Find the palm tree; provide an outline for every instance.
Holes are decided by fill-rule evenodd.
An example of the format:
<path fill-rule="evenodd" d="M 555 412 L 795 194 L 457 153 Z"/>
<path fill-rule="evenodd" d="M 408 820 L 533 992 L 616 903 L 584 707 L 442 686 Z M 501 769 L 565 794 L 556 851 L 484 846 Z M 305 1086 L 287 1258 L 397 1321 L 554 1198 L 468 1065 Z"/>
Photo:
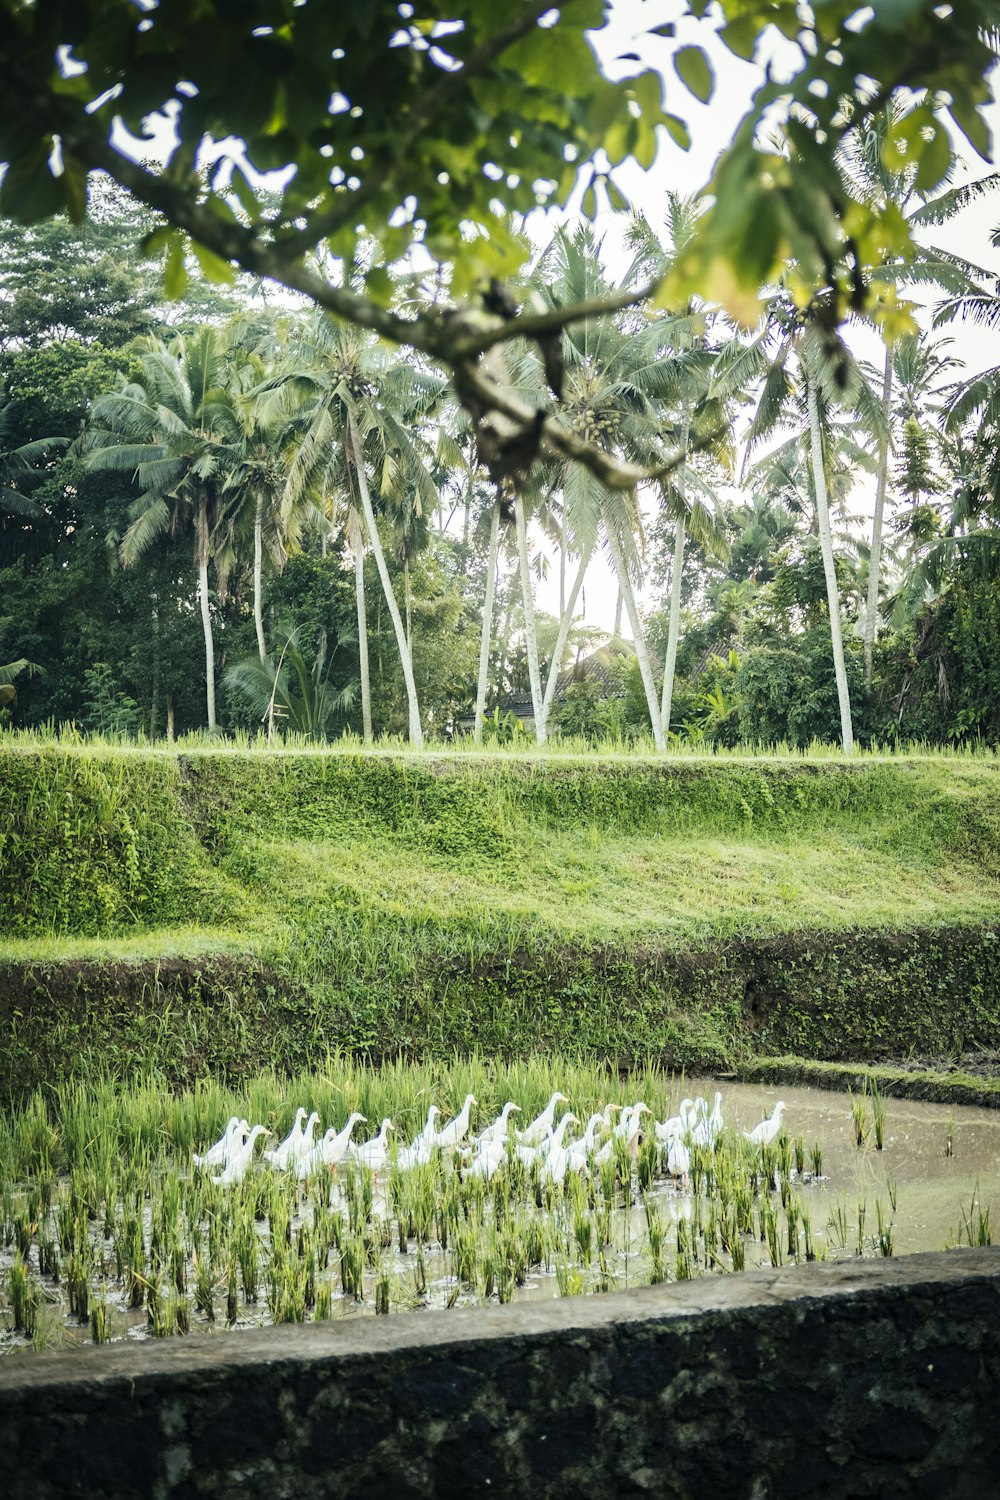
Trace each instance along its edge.
<path fill-rule="evenodd" d="M 69 442 L 69 438 L 56 436 L 33 440 L 23 444 L 11 443 L 16 436 L 16 402 L 10 400 L 0 402 L 0 567 L 23 553 L 26 537 L 35 532 L 38 523 L 44 520 L 45 513 L 30 493 L 45 480 L 45 470 L 41 467 L 53 452 L 65 448 Z"/>
<path fill-rule="evenodd" d="M 363 567 L 363 552 L 366 539 L 374 556 L 398 646 L 407 695 L 410 743 L 419 749 L 423 737 L 409 642 L 393 589 L 377 524 L 368 475 L 377 475 L 380 504 L 409 492 L 428 515 L 438 500 L 424 446 L 414 428 L 443 389 L 443 381 L 399 360 L 392 361 L 382 347 L 356 329 L 339 325 L 323 313 L 309 319 L 290 349 L 286 369 L 266 384 L 274 412 L 297 421 L 301 433 L 285 489 L 285 507 L 295 504 L 308 486 L 321 482 L 326 491 L 338 487 L 346 503 L 346 527 L 355 562 L 362 698 L 366 743 L 371 737 Z"/>
<path fill-rule="evenodd" d="M 869 203 L 880 215 L 893 205 L 908 225 L 921 228 L 944 224 L 957 215 L 967 204 L 1000 184 L 1000 173 L 960 188 L 946 187 L 931 198 L 920 189 L 920 159 L 910 151 L 900 154 L 896 147 L 897 140 L 905 140 L 907 117 L 926 116 L 928 100 L 919 96 L 905 104 L 896 99 L 861 120 L 857 129 L 847 137 L 838 162 L 855 199 Z M 944 319 L 972 314 L 988 295 L 983 285 L 989 273 L 960 257 L 933 246 L 919 246 L 914 257 L 905 262 L 889 253 L 877 280 L 907 287 L 931 286 L 944 291 L 948 299 Z M 864 633 L 864 677 L 866 689 L 871 687 L 874 643 L 878 622 L 885 506 L 889 476 L 889 460 L 893 442 L 891 416 L 896 355 L 891 339 L 886 338 L 881 397 L 882 431 L 878 445 L 878 461 Z"/>
<path fill-rule="evenodd" d="M 653 468 L 664 460 L 665 403 L 679 396 L 678 351 L 683 337 L 678 319 L 624 313 L 617 316 L 583 320 L 563 332 L 564 377 L 561 416 L 570 427 L 634 463 Z M 642 575 L 638 537 L 642 533 L 637 497 L 608 490 L 588 469 L 564 463 L 558 470 L 556 487 L 562 494 L 562 530 L 580 564 L 562 616 L 543 706 L 543 724 L 551 703 L 562 654 L 587 565 L 603 531 L 610 552 L 631 626 L 654 739 L 658 749 L 666 749 L 660 704 L 633 585 Z M 601 244 L 587 228 L 571 236 L 559 231 L 541 258 L 534 279 L 552 304 L 605 296 L 610 291 L 600 258 Z M 661 503 L 671 509 L 679 504 L 677 486 L 659 485 Z M 631 275 L 639 274 L 638 259 Z"/>
<path fill-rule="evenodd" d="M 325 740 L 332 717 L 350 708 L 356 697 L 356 684 L 350 682 L 336 692 L 329 683 L 333 654 L 348 641 L 343 635 L 328 660 L 328 644 L 325 632 L 321 632 L 312 666 L 308 664 L 300 646 L 298 631 L 285 633 L 276 664 L 264 657 L 237 664 L 227 670 L 225 677 L 227 686 L 241 693 L 268 724 L 270 738 L 276 724 L 311 739 Z"/>
<path fill-rule="evenodd" d="M 16 700 L 16 689 L 14 685 L 18 677 L 24 674 L 29 678 L 38 675 L 46 675 L 43 667 L 25 658 L 21 658 L 14 661 L 0 665 L 0 707 L 7 707 Z"/>
<path fill-rule="evenodd" d="M 273 565 L 279 568 L 297 542 L 305 516 L 316 511 L 307 496 L 297 508 L 283 505 L 288 476 L 290 431 L 288 423 L 274 417 L 258 392 L 265 379 L 266 369 L 259 354 L 245 353 L 230 374 L 230 386 L 239 430 L 228 446 L 223 490 L 230 502 L 226 518 L 228 533 L 233 536 L 249 521 L 253 539 L 253 611 L 260 662 L 268 660 L 263 620 L 263 565 L 265 545 Z"/>
<path fill-rule="evenodd" d="M 86 463 L 92 470 L 133 471 L 142 492 L 129 508 L 131 522 L 120 545 L 121 562 L 131 567 L 163 534 L 192 533 L 205 652 L 207 721 L 211 733 L 217 729 L 214 652 L 209 586 L 209 563 L 213 555 L 213 532 L 223 511 L 222 493 L 232 445 L 239 440 L 240 425 L 232 393 L 227 387 L 227 333 L 207 324 L 188 339 L 178 338 L 169 349 L 157 340 L 146 341 L 135 381 L 123 380 L 118 390 L 95 401 L 86 446 Z"/>
<path fill-rule="evenodd" d="M 720 363 L 735 383 L 762 381 L 761 391 L 746 437 L 748 452 L 786 425 L 796 434 L 785 447 L 786 463 L 789 448 L 801 445 L 811 478 L 816 524 L 826 584 L 834 669 L 837 685 L 842 744 L 846 755 L 852 752 L 855 740 L 842 637 L 841 608 L 836 576 L 830 510 L 829 470 L 835 449 L 835 415 L 846 408 L 855 419 L 849 426 L 853 435 L 859 427 L 877 444 L 884 433 L 883 406 L 845 344 L 825 327 L 823 298 L 815 299 L 805 311 L 797 307 L 780 291 L 770 298 L 761 332 L 746 346 L 732 345 Z"/>

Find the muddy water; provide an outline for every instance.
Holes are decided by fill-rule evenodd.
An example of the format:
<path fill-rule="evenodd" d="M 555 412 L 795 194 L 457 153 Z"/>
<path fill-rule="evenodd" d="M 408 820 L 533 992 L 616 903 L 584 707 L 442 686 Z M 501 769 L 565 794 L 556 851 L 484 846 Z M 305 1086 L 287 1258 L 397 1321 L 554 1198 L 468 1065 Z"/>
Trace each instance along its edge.
<path fill-rule="evenodd" d="M 790 1137 L 803 1136 L 807 1155 L 814 1141 L 823 1149 L 823 1180 L 807 1187 L 818 1206 L 812 1217 L 817 1228 L 845 1201 L 849 1218 L 855 1221 L 857 1200 L 868 1201 L 870 1219 L 877 1199 L 890 1205 L 890 1186 L 895 1192 L 895 1254 L 944 1249 L 959 1240 L 963 1212 L 969 1214 L 974 1197 L 983 1208 L 994 1205 L 993 1219 L 1000 1239 L 1000 1111 L 887 1098 L 883 1100 L 885 1115 L 884 1150 L 876 1151 L 871 1128 L 866 1145 L 859 1150 L 855 1142 L 850 1095 L 788 1085 L 762 1087 L 722 1083 L 725 1121 L 748 1129 L 770 1113 L 779 1098 L 788 1105 L 783 1119 Z M 947 1155 L 948 1134 L 952 1134 L 953 1154 Z M 711 1081 L 702 1081 L 707 1092 Z"/>
<path fill-rule="evenodd" d="M 686 1079 L 684 1093 L 712 1095 L 716 1086 L 722 1090 L 725 1128 L 748 1129 L 770 1114 L 779 1097 L 786 1105 L 784 1124 L 790 1139 L 804 1142 L 805 1172 L 795 1177 L 794 1191 L 810 1217 L 813 1251 L 819 1258 L 842 1259 L 858 1254 L 879 1255 L 879 1217 L 889 1227 L 895 1256 L 970 1242 L 964 1219 L 977 1225 L 980 1212 L 991 1211 L 1000 1240 L 1000 1111 L 884 1099 L 883 1150 L 876 1150 L 871 1100 L 865 1106 L 867 1141 L 858 1147 L 850 1095 L 791 1086 L 737 1085 L 724 1080 Z M 633 1183 L 633 1205 L 614 1212 L 612 1241 L 602 1261 L 581 1258 L 574 1243 L 572 1208 L 558 1198 L 552 1212 L 553 1233 L 542 1265 L 531 1268 L 524 1284 L 513 1291 L 515 1301 L 647 1284 L 652 1276 L 645 1207 Z M 384 1252 L 391 1275 L 391 1311 L 481 1304 L 484 1295 L 463 1285 L 454 1276 L 451 1255 L 431 1243 L 419 1258 L 414 1242 L 405 1255 L 394 1244 Z M 698 1240 L 698 1226 L 706 1211 L 683 1186 L 659 1176 L 648 1197 L 668 1231 L 663 1262 L 669 1280 L 677 1274 L 677 1224 L 687 1224 L 694 1249 L 691 1275 L 730 1269 L 729 1257 L 720 1253 L 710 1262 Z M 61 1286 L 48 1288 L 42 1344 L 70 1346 L 89 1342 L 89 1330 L 70 1319 Z M 120 1286 L 107 1279 L 103 1284 L 112 1339 L 148 1337 L 146 1312 L 127 1308 Z M 329 1266 L 333 1318 L 374 1314 L 375 1272 L 367 1274 L 363 1301 L 341 1294 L 334 1256 Z M 215 1325 L 191 1310 L 191 1333 L 224 1333 L 224 1290 L 217 1288 Z M 270 1321 L 263 1289 L 257 1305 L 241 1305 L 237 1327 L 263 1326 Z M 769 1247 L 754 1235 L 744 1240 L 745 1269 L 771 1264 Z M 375 1183 L 375 1218 L 390 1216 L 383 1189 Z M 22 1337 L 0 1332 L 0 1352 L 24 1342 Z M 813 1144 L 822 1149 L 822 1175 L 813 1175 Z M 343 1195 L 335 1185 L 330 1203 L 346 1212 Z M 801 1243 L 795 1257 L 805 1258 Z"/>

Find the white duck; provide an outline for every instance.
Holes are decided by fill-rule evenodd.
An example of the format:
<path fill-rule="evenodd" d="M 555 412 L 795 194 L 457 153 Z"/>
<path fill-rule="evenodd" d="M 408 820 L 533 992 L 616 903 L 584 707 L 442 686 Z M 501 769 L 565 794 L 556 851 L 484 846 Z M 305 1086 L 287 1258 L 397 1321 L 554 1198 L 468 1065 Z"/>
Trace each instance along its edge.
<path fill-rule="evenodd" d="M 599 1166 L 609 1161 L 613 1153 L 615 1145 L 615 1137 L 611 1137 L 595 1155 L 595 1163 Z M 634 1161 L 637 1155 L 641 1130 L 635 1129 L 626 1144 L 629 1154 Z"/>
<path fill-rule="evenodd" d="M 192 1160 L 195 1165 L 203 1167 L 218 1166 L 224 1167 L 230 1155 L 244 1145 L 250 1128 L 247 1121 L 231 1117 L 222 1136 L 202 1154 L 192 1152 Z"/>
<path fill-rule="evenodd" d="M 614 1131 L 614 1136 L 619 1139 L 628 1140 L 635 1131 L 641 1127 L 641 1117 L 643 1113 L 653 1113 L 645 1103 L 640 1101 L 634 1105 L 625 1108 Z"/>
<path fill-rule="evenodd" d="M 302 1128 L 307 1112 L 304 1107 L 299 1107 L 296 1111 L 294 1122 L 288 1134 L 274 1150 L 266 1150 L 263 1154 L 265 1160 L 271 1165 L 280 1169 L 284 1169 L 290 1165 L 290 1158 L 298 1157 L 298 1153 L 295 1149 L 302 1139 Z"/>
<path fill-rule="evenodd" d="M 542 1179 L 558 1183 L 563 1181 L 571 1162 L 570 1154 L 563 1144 L 566 1130 L 571 1123 L 577 1123 L 577 1117 L 567 1112 L 561 1119 L 550 1140 L 542 1167 Z"/>
<path fill-rule="evenodd" d="M 419 1146 L 433 1144 L 437 1136 L 436 1122 L 440 1112 L 439 1107 L 435 1104 L 430 1104 L 424 1126 L 411 1144 L 411 1149 L 416 1150 Z"/>
<path fill-rule="evenodd" d="M 545 1138 L 537 1149 L 540 1156 L 547 1159 L 554 1152 L 558 1152 L 564 1149 L 564 1139 L 566 1131 L 571 1123 L 578 1123 L 577 1117 L 570 1112 L 566 1112 L 561 1118 L 554 1130 Z"/>
<path fill-rule="evenodd" d="M 758 1145 L 770 1144 L 777 1136 L 781 1127 L 781 1116 L 786 1107 L 785 1101 L 777 1101 L 771 1116 L 761 1122 L 749 1132 L 744 1132 L 745 1138 L 753 1144 Z"/>
<path fill-rule="evenodd" d="M 702 1107 L 697 1110 L 697 1119 L 690 1132 L 691 1142 L 696 1146 L 712 1148 L 718 1135 L 722 1129 L 721 1092 L 715 1092 L 713 1111 L 709 1113 L 707 1100 L 696 1101 L 696 1110 L 699 1103 Z"/>
<path fill-rule="evenodd" d="M 594 1151 L 598 1132 L 606 1128 L 605 1114 L 595 1113 L 589 1117 L 584 1134 L 580 1139 L 570 1144 L 567 1149 L 570 1158 L 569 1169 L 579 1172 L 587 1171 L 590 1154 Z"/>
<path fill-rule="evenodd" d="M 439 1131 L 435 1135 L 433 1144 L 444 1151 L 457 1147 L 464 1139 L 468 1132 L 472 1105 L 477 1103 L 475 1096 L 470 1093 L 466 1097 L 460 1113 Z"/>
<path fill-rule="evenodd" d="M 262 1125 L 255 1125 L 250 1131 L 245 1143 L 229 1154 L 221 1174 L 212 1178 L 213 1182 L 218 1185 L 228 1186 L 243 1180 L 252 1162 L 256 1143 L 259 1136 L 266 1136 L 272 1133 Z"/>
<path fill-rule="evenodd" d="M 673 1140 L 682 1140 L 694 1125 L 695 1121 L 693 1116 L 694 1102 L 690 1097 L 681 1101 L 678 1114 L 662 1122 L 655 1122 L 654 1127 L 654 1133 L 657 1140 L 660 1144 L 666 1144 Z"/>
<path fill-rule="evenodd" d="M 377 1173 L 385 1167 L 388 1161 L 388 1132 L 395 1128 L 391 1119 L 384 1118 L 378 1134 L 375 1138 L 351 1148 L 349 1159 Z"/>
<path fill-rule="evenodd" d="M 560 1102 L 570 1102 L 560 1091 L 555 1091 L 543 1111 L 521 1131 L 515 1132 L 519 1146 L 530 1147 L 537 1146 L 552 1133 L 552 1126 L 556 1105 Z"/>
<path fill-rule="evenodd" d="M 668 1143 L 667 1158 L 667 1173 L 674 1178 L 687 1179 L 690 1168 L 690 1152 L 688 1147 L 682 1140 L 673 1139 Z"/>
<path fill-rule="evenodd" d="M 476 1139 L 476 1144 L 481 1147 L 493 1143 L 506 1141 L 510 1116 L 515 1111 L 520 1112 L 520 1106 L 509 1100 L 503 1107 L 500 1115 L 488 1126 L 482 1131 Z"/>
<path fill-rule="evenodd" d="M 493 1140 L 481 1142 L 475 1155 L 464 1171 L 466 1177 L 481 1177 L 488 1180 L 494 1176 L 507 1159 L 505 1140 Z"/>

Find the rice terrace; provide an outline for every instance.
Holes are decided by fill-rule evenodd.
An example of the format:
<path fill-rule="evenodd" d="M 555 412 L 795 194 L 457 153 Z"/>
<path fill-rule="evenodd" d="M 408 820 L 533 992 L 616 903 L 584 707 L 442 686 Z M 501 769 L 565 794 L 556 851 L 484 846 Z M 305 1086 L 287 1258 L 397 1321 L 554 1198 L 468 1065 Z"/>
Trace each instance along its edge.
<path fill-rule="evenodd" d="M 996 0 L 366 0 L 197 0 L 0 0 L 0 1445 L 3 1500 L 303 1500 L 499 1496 L 761 1500 L 962 1500 L 1000 1494 L 1000 732 L 1000 174 L 993 168 L 1000 25 Z"/>

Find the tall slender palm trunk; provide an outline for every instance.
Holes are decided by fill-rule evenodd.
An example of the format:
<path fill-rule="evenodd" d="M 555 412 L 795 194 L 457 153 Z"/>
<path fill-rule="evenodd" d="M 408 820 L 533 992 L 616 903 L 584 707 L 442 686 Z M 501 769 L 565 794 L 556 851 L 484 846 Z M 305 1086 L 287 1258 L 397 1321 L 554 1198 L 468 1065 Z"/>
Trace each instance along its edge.
<path fill-rule="evenodd" d="M 256 501 L 254 531 L 253 600 L 254 620 L 260 660 L 264 663 L 267 658 L 262 611 L 262 560 L 263 496 L 258 494 Z"/>
<path fill-rule="evenodd" d="M 362 444 L 354 413 L 348 410 L 347 423 L 351 453 L 368 534 L 397 642 L 408 700 L 409 738 L 413 748 L 422 749 L 423 737 L 411 656 L 401 616 L 393 591 L 384 554 L 378 533 L 364 466 Z"/>
<path fill-rule="evenodd" d="M 364 534 L 360 518 L 356 509 L 351 505 L 348 514 L 348 540 L 354 559 L 357 628 L 364 745 L 370 746 L 373 742 L 370 674 L 367 623 L 367 614 L 364 572 Z"/>
<path fill-rule="evenodd" d="M 619 540 L 612 525 L 606 525 L 607 532 L 616 573 L 633 633 L 633 641 L 636 652 L 654 739 L 654 743 L 658 752 L 665 753 L 666 747 L 657 693 L 642 626 Z"/>
<path fill-rule="evenodd" d="M 543 699 L 542 711 L 546 732 L 560 670 L 561 661 L 572 622 L 576 605 L 592 555 L 592 549 L 582 556 L 570 593 L 569 598 L 561 612 L 559 626 Z"/>
<path fill-rule="evenodd" d="M 213 734 L 217 729 L 214 655 L 214 642 L 210 610 L 208 573 L 209 555 L 209 536 L 206 493 L 202 490 L 199 495 L 198 511 L 196 525 L 196 547 L 199 587 L 199 599 L 205 647 L 206 671 L 206 699 L 208 728 Z"/>
<path fill-rule="evenodd" d="M 841 608 L 834 561 L 828 497 L 822 447 L 818 402 L 813 380 L 807 376 L 807 390 L 813 476 L 816 497 L 819 538 L 826 582 L 833 657 L 840 713 L 843 750 L 845 754 L 853 754 L 854 740 L 850 700 L 843 646 L 841 622 Z"/>
<path fill-rule="evenodd" d="M 527 544 L 527 529 L 522 500 L 519 496 L 515 505 L 515 516 L 528 667 L 536 740 L 539 745 L 546 743 L 546 732 L 542 704 L 543 698 L 541 686 L 533 595 Z"/>
<path fill-rule="evenodd" d="M 483 618 L 481 635 L 473 736 L 475 745 L 481 744 L 488 682 L 489 651 L 492 633 L 492 622 L 495 594 L 499 541 L 500 508 L 495 501 L 492 509 Z"/>
<path fill-rule="evenodd" d="M 679 635 L 682 575 L 686 533 L 686 518 L 682 515 L 677 518 L 671 582 L 670 607 L 668 633 L 661 702 L 661 720 L 665 735 L 669 733 L 673 691 Z"/>
<path fill-rule="evenodd" d="M 683 509 L 676 522 L 675 542 L 671 582 L 670 609 L 661 703 L 661 719 L 665 735 L 669 734 L 673 691 L 679 635 L 683 564 L 686 533 L 686 515 Z M 682 432 L 682 448 L 683 460 L 677 473 L 677 489 L 683 506 L 686 506 L 686 459 L 689 436 L 689 420 L 685 410 Z"/>
<path fill-rule="evenodd" d="M 880 442 L 871 550 L 870 554 L 864 644 L 864 678 L 866 690 L 871 688 L 873 669 L 873 655 L 878 616 L 882 538 L 890 446 L 890 425 L 893 376 L 893 354 L 891 344 L 886 346 L 882 399 L 882 409 L 885 426 L 885 431 Z"/>

